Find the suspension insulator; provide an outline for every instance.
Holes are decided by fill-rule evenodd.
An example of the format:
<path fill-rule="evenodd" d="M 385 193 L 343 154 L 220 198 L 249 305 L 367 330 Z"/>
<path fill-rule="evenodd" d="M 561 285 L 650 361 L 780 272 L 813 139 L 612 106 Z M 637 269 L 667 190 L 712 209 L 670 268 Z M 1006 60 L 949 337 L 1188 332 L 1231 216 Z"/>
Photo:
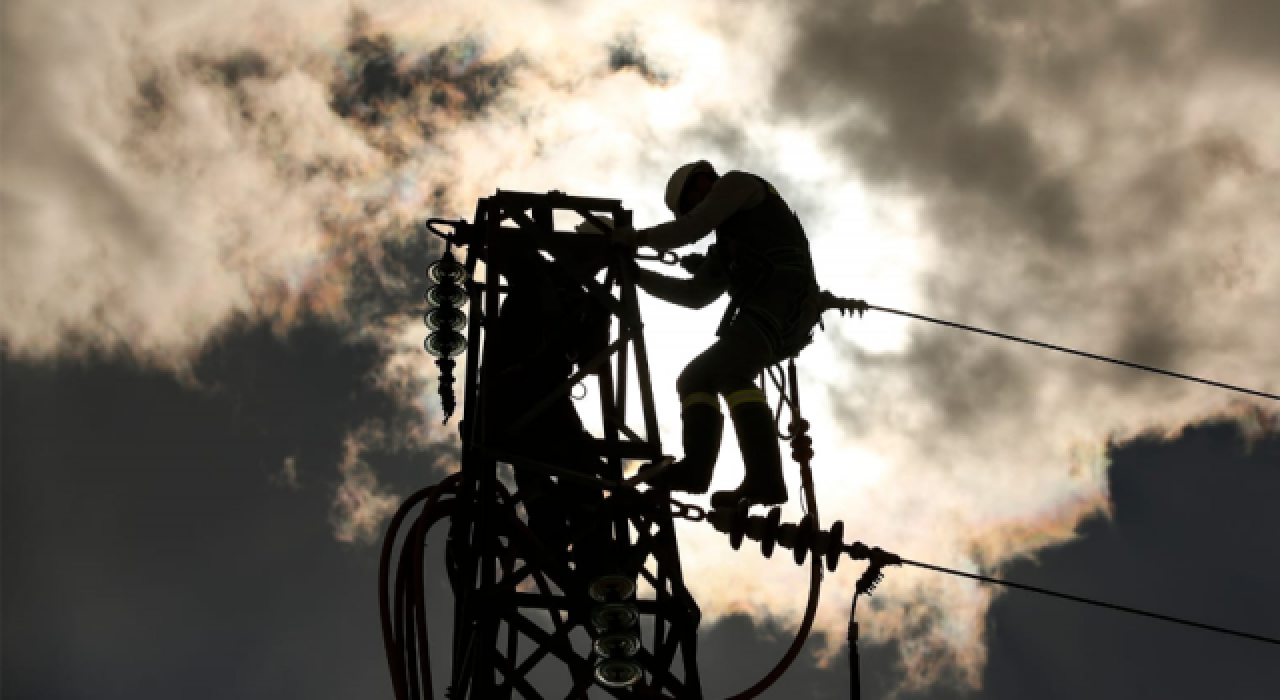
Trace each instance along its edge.
<path fill-rule="evenodd" d="M 610 574 L 595 578 L 589 586 L 589 594 L 593 600 L 603 603 L 608 602 L 619 602 L 627 600 L 634 596 L 636 589 L 636 584 L 634 580 L 621 574 Z"/>
<path fill-rule="evenodd" d="M 445 306 L 429 309 L 424 315 L 424 322 L 428 329 L 432 331 L 444 330 L 461 331 L 466 324 L 467 317 L 465 313 L 459 309 Z"/>
<path fill-rule="evenodd" d="M 594 641 L 593 648 L 599 659 L 595 667 L 595 679 L 606 687 L 620 688 L 632 685 L 642 677 L 643 672 L 640 666 L 629 658 L 640 652 L 641 642 L 638 629 L 639 613 L 635 603 L 626 601 L 635 595 L 636 587 L 635 581 L 627 576 L 612 574 L 595 578 L 589 585 L 588 593 L 597 603 L 590 612 L 590 620 L 599 635 Z"/>
<path fill-rule="evenodd" d="M 636 655 L 641 647 L 641 641 L 635 632 L 617 632 L 603 634 L 595 640 L 593 647 L 597 655 L 606 658 L 628 658 Z"/>
<path fill-rule="evenodd" d="M 446 282 L 429 287 L 425 295 L 426 302 L 432 307 L 444 307 L 459 308 L 467 302 L 467 295 L 465 290 L 456 284 Z"/>
<path fill-rule="evenodd" d="M 467 339 L 461 332 L 466 325 L 467 315 L 459 309 L 468 301 L 467 291 L 461 286 L 467 279 L 466 269 L 455 257 L 448 247 L 441 258 L 427 268 L 426 273 L 429 279 L 435 283 L 424 295 L 429 307 L 424 316 L 424 322 L 432 333 L 424 340 L 424 348 L 431 355 L 437 358 L 437 365 L 440 369 L 439 392 L 446 424 L 457 406 L 453 388 L 454 379 L 452 372 L 454 365 L 453 358 L 459 355 L 466 349 Z"/>
<path fill-rule="evenodd" d="M 447 283 L 460 283 L 466 279 L 466 271 L 464 266 L 456 259 L 451 250 L 446 250 L 441 259 L 429 266 L 426 271 L 428 278 L 436 284 Z"/>
<path fill-rule="evenodd" d="M 451 358 L 459 355 L 466 349 L 466 337 L 457 332 L 449 330 L 440 330 L 429 335 L 424 343 L 425 350 L 433 356 L 439 358 Z"/>
<path fill-rule="evenodd" d="M 606 687 L 617 688 L 627 687 L 636 684 L 641 678 L 643 674 L 643 668 L 636 663 L 627 659 L 607 659 L 599 662 L 595 670 L 595 677 L 598 682 Z"/>
<path fill-rule="evenodd" d="M 591 622 L 598 632 L 623 631 L 635 626 L 638 622 L 639 618 L 636 606 L 628 603 L 606 603 L 593 607 L 590 616 Z"/>
<path fill-rule="evenodd" d="M 776 546 L 791 550 L 796 563 L 801 566 L 809 554 L 823 558 L 829 571 L 835 571 L 843 553 L 856 560 L 871 560 L 881 566 L 901 564 L 901 560 L 891 553 L 856 542 L 846 545 L 843 541 L 845 525 L 842 521 L 836 521 L 829 530 L 813 531 L 812 516 L 806 516 L 798 524 L 780 522 L 781 508 L 775 507 L 765 516 L 748 516 L 745 508 L 717 509 L 707 514 L 707 520 L 720 531 L 729 534 L 731 545 L 738 549 L 744 537 L 760 542 L 763 556 L 770 559 Z M 869 578 L 869 585 L 875 586 Z"/>

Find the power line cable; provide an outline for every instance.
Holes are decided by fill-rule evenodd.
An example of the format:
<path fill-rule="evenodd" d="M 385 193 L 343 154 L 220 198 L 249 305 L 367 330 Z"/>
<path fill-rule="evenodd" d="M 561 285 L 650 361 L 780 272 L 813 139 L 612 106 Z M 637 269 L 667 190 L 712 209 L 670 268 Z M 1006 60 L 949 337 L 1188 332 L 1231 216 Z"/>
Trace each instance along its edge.
<path fill-rule="evenodd" d="M 1280 645 L 1280 639 L 1273 638 L 1202 623 L 1125 606 L 1100 601 L 1064 593 L 1031 585 L 979 575 L 911 560 L 901 559 L 901 563 L 952 575 L 1024 590 L 1077 602 L 1197 628 L 1275 645 Z"/>
<path fill-rule="evenodd" d="M 1048 349 L 1164 375 L 1273 400 L 1280 401 L 1280 395 L 1268 393 L 1139 364 L 1016 336 L 922 315 L 867 303 L 866 308 L 925 321 Z"/>

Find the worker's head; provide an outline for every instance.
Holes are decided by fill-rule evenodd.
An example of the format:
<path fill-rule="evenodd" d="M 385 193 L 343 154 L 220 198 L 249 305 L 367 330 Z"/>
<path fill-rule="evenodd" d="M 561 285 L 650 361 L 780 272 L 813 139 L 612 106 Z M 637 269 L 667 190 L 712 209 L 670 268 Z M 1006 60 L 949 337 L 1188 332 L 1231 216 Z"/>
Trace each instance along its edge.
<path fill-rule="evenodd" d="M 669 209 L 678 217 L 687 213 L 703 200 L 719 177 L 712 165 L 704 159 L 696 162 L 683 165 L 674 172 L 667 185 L 665 201 Z"/>

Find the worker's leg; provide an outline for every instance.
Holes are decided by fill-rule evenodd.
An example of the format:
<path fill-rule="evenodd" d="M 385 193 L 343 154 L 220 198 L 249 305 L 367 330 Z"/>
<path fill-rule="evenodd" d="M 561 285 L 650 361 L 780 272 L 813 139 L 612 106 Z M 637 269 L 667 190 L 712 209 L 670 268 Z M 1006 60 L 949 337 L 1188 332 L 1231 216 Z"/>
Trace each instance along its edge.
<path fill-rule="evenodd" d="M 742 455 L 745 475 L 742 484 L 733 491 L 720 492 L 712 496 L 712 507 L 728 507 L 744 499 L 754 504 L 773 505 L 787 501 L 787 490 L 783 477 L 781 456 L 774 418 L 762 390 L 755 384 L 755 378 L 773 357 L 767 337 L 753 324 L 739 320 L 727 331 L 718 344 L 723 344 L 726 355 L 734 359 L 721 365 L 718 388 L 725 397 Z"/>
<path fill-rule="evenodd" d="M 755 385 L 754 378 L 770 361 L 772 355 L 767 338 L 749 325 L 735 324 L 725 335 L 687 366 L 676 383 L 682 399 L 686 459 L 671 467 L 670 488 L 703 494 L 709 486 L 719 450 L 723 427 L 717 394 L 722 394 L 728 400 L 747 474 L 743 494 L 761 503 L 782 502 L 787 496 L 781 476 L 781 460 L 773 420 L 762 393 Z"/>
<path fill-rule="evenodd" d="M 716 377 L 713 370 L 717 353 L 714 345 L 687 366 L 677 380 L 677 389 L 681 398 L 681 410 L 684 457 L 648 483 L 655 487 L 697 494 L 705 493 L 709 487 L 721 444 L 724 421 L 716 388 Z"/>
<path fill-rule="evenodd" d="M 787 501 L 787 490 L 783 477 L 781 454 L 773 416 L 760 389 L 754 387 L 736 391 L 726 396 L 744 463 L 744 481 L 735 491 L 719 492 L 712 497 L 712 507 L 729 507 L 744 499 L 759 505 L 776 505 Z"/>

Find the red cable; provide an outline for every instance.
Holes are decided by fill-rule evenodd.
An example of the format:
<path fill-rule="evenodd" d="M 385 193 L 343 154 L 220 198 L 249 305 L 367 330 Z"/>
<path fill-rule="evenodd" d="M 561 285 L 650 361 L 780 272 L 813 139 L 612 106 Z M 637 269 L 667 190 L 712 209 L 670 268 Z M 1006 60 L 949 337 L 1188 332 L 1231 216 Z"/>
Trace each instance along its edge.
<path fill-rule="evenodd" d="M 754 685 L 739 694 L 732 696 L 727 700 L 748 700 L 756 697 L 775 683 L 785 672 L 794 661 L 803 647 L 811 630 L 820 597 L 822 574 L 822 557 L 814 551 L 811 555 L 811 571 L 809 596 L 803 620 L 790 647 L 772 671 Z M 800 464 L 805 503 L 811 518 L 812 528 L 815 538 L 820 531 L 820 526 L 810 463 L 811 453 L 803 459 L 796 459 Z M 788 368 L 792 394 L 791 400 L 787 402 L 792 411 L 792 441 L 806 435 L 807 425 L 800 416 L 797 375 L 793 359 Z M 793 451 L 793 458 L 799 455 Z"/>
<path fill-rule="evenodd" d="M 409 700 L 410 695 L 406 682 L 405 659 L 401 656 L 404 650 L 393 629 L 392 612 L 388 592 L 389 566 L 398 530 L 412 508 L 420 501 L 427 500 L 420 517 L 429 516 L 432 524 L 445 514 L 432 512 L 441 495 L 447 490 L 455 488 L 461 473 L 455 473 L 433 486 L 422 489 L 410 497 L 400 506 L 389 525 L 384 541 L 379 566 L 379 605 L 384 645 L 392 678 L 393 687 L 397 700 Z M 426 690 L 428 699 L 433 697 L 429 683 Z M 413 635 L 413 630 L 404 630 L 406 636 Z M 425 649 L 426 638 L 424 633 L 423 641 Z"/>

